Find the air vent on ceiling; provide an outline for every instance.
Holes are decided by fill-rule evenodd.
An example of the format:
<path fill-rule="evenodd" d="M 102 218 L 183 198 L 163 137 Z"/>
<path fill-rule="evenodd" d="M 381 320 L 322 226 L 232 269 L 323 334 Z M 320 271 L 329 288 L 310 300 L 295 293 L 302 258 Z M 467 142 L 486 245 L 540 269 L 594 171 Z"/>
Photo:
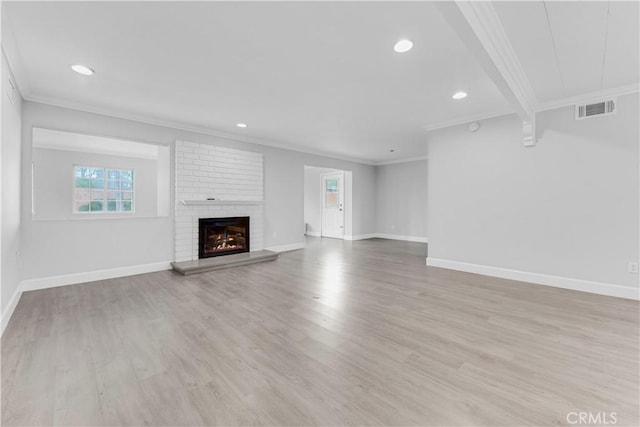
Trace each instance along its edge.
<path fill-rule="evenodd" d="M 604 115 L 613 114 L 616 112 L 616 99 L 607 100 L 593 103 L 578 105 L 575 106 L 575 119 L 578 120 Z"/>

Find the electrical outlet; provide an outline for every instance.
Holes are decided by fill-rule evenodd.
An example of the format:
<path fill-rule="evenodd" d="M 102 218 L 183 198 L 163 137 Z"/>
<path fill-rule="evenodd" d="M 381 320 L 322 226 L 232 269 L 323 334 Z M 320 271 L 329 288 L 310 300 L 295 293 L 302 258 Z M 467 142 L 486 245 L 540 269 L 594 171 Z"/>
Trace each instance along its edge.
<path fill-rule="evenodd" d="M 637 274 L 638 272 L 638 263 L 636 262 L 629 262 L 628 265 L 628 272 L 631 273 Z"/>

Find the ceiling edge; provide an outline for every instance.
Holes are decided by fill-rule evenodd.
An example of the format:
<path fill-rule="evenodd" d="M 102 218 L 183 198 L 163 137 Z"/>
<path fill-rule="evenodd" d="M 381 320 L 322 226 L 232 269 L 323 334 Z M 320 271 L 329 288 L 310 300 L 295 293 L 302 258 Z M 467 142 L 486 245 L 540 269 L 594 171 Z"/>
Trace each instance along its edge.
<path fill-rule="evenodd" d="M 603 99 L 640 92 L 640 84 L 636 83 L 634 84 L 628 85 L 615 88 L 597 91 L 547 102 L 541 103 L 536 106 L 535 111 L 538 112 L 560 108 L 577 104 L 582 104 L 594 101 L 598 101 Z"/>
<path fill-rule="evenodd" d="M 415 162 L 413 161 L 427 160 L 429 156 L 419 156 L 415 157 L 412 157 L 395 160 L 390 161 L 378 162 L 373 165 L 375 166 L 380 166 L 398 164 L 402 163 Z"/>
<path fill-rule="evenodd" d="M 497 117 L 506 115 L 515 114 L 515 112 L 509 109 L 507 109 L 481 114 L 477 114 L 466 116 L 461 118 L 443 121 L 427 125 L 423 127 L 427 132 L 459 125 L 465 124 L 470 122 L 483 120 Z"/>
<path fill-rule="evenodd" d="M 375 161 L 354 157 L 337 155 L 332 153 L 320 150 L 307 149 L 292 144 L 276 141 L 244 136 L 222 132 L 211 128 L 166 120 L 131 114 L 115 112 L 109 109 L 90 107 L 75 104 L 32 95 L 26 96 L 22 95 L 26 101 L 85 112 L 152 125 L 166 127 L 178 130 L 206 135 L 220 138 L 265 146 L 319 156 L 339 160 L 374 166 Z"/>
<path fill-rule="evenodd" d="M 634 84 L 598 91 L 583 94 L 575 96 L 537 104 L 534 109 L 535 113 L 593 101 L 601 100 L 606 98 L 626 95 L 640 92 L 640 84 L 634 82 Z M 431 131 L 468 123 L 497 117 L 505 115 L 514 114 L 514 111 L 508 110 L 502 110 L 483 114 L 471 115 L 456 119 L 439 122 L 427 125 L 422 128 L 427 131 Z"/>
<path fill-rule="evenodd" d="M 0 2 L 1 13 L 0 22 L 0 27 L 2 30 L 2 36 L 0 36 L 2 52 L 8 63 L 12 73 L 14 82 L 16 85 L 18 90 L 23 97 L 30 92 L 30 86 L 15 40 L 11 23 L 4 2 Z"/>

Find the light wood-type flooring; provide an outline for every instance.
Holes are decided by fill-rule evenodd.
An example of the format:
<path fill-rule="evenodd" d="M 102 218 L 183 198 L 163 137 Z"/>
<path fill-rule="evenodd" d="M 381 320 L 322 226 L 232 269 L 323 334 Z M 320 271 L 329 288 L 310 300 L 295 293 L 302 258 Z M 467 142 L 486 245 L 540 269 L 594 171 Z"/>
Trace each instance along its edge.
<path fill-rule="evenodd" d="M 426 244 L 376 239 L 352 242 L 310 237 L 306 249 L 282 254 L 276 261 L 184 277 L 169 271 L 24 293 L 2 339 L 2 425 L 328 425 L 485 425 L 489 426 L 570 425 L 574 413 L 587 412 L 618 421 L 615 425 L 638 425 L 639 302 L 425 267 Z"/>

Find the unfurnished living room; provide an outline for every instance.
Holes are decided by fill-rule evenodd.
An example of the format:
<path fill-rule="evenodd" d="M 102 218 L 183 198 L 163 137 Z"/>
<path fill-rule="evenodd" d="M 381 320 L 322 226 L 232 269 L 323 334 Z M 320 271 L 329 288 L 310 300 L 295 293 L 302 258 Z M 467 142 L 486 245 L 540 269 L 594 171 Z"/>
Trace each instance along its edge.
<path fill-rule="evenodd" d="M 0 187 L 1 426 L 640 426 L 640 108 L 640 2 L 492 1 L 380 1 L 376 2 L 270 1 L 1 1 L 2 38 Z"/>

